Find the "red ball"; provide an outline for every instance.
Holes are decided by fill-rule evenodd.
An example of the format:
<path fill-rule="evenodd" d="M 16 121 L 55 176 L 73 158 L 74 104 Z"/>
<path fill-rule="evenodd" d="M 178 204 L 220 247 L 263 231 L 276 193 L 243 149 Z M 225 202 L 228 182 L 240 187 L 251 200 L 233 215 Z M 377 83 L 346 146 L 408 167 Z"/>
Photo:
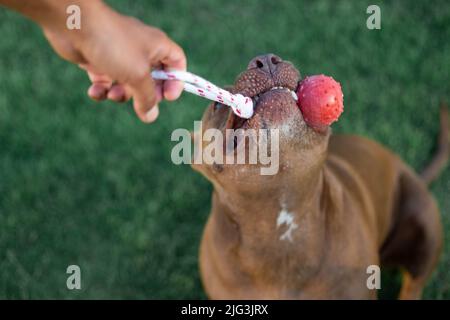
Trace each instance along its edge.
<path fill-rule="evenodd" d="M 338 120 L 339 116 L 343 111 L 343 95 L 340 83 L 336 82 L 332 77 L 328 77 L 322 74 L 323 75 L 315 75 L 307 77 L 301 82 L 297 90 L 298 101 L 297 102 L 300 108 L 306 123 L 310 126 L 316 129 L 322 129 L 327 126 Z"/>

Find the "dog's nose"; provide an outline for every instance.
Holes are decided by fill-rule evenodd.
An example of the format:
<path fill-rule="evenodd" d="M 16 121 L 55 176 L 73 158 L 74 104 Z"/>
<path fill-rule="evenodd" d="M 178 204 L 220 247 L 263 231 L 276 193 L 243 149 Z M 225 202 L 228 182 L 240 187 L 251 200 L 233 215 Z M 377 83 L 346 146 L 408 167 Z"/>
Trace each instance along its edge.
<path fill-rule="evenodd" d="M 262 70 L 270 74 L 275 70 L 277 64 L 283 61 L 282 60 L 282 59 L 276 55 L 272 54 L 267 54 L 265 55 L 261 55 L 256 57 L 251 60 L 249 64 L 247 69 L 252 69 L 257 68 Z"/>

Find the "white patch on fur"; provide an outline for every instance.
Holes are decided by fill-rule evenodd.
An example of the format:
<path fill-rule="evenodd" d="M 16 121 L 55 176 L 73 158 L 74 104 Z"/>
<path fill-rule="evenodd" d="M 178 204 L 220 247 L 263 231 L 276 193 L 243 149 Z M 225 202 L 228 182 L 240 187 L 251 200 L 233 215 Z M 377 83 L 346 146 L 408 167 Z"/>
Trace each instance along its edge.
<path fill-rule="evenodd" d="M 285 207 L 286 206 L 282 206 L 282 210 L 279 213 L 277 220 L 277 228 L 278 228 L 283 225 L 287 225 L 287 230 L 281 235 L 279 239 L 282 240 L 288 240 L 292 243 L 292 234 L 293 230 L 297 229 L 298 225 L 294 222 L 294 217 L 292 213 L 287 211 Z"/>

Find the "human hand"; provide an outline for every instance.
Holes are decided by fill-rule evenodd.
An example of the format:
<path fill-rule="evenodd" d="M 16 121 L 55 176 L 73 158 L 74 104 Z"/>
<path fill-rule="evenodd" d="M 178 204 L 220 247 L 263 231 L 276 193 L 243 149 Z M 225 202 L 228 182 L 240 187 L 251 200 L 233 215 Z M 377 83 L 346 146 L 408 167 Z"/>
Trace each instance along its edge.
<path fill-rule="evenodd" d="M 88 95 L 95 100 L 101 100 L 108 99 L 119 102 L 127 101 L 132 97 L 135 112 L 141 120 L 148 123 L 154 121 L 159 114 L 158 103 L 163 99 L 174 100 L 179 97 L 183 89 L 183 84 L 178 81 L 154 81 L 150 74 L 152 68 L 186 70 L 186 60 L 183 50 L 160 30 L 146 25 L 134 18 L 121 15 L 109 8 L 101 2 L 94 1 L 82 7 L 82 23 L 81 30 L 69 30 L 65 28 L 61 28 L 61 24 L 46 23 L 42 25 L 45 34 L 50 43 L 57 53 L 67 60 L 79 64 L 81 68 L 86 70 L 92 83 L 88 91 Z"/>

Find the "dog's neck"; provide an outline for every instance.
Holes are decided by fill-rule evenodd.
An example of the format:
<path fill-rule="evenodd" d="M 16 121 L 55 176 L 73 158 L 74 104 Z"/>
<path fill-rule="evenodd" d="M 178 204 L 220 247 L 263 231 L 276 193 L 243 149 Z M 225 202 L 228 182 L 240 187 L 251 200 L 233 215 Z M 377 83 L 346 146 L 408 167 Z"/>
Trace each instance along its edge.
<path fill-rule="evenodd" d="M 314 154 L 316 160 L 309 162 L 297 162 L 295 166 L 281 171 L 275 180 L 269 176 L 267 185 L 261 184 L 255 185 L 254 192 L 241 193 L 239 188 L 231 189 L 214 182 L 215 190 L 215 200 L 221 208 L 220 213 L 226 215 L 238 225 L 241 239 L 253 239 L 262 244 L 274 240 L 288 242 L 294 242 L 299 239 L 299 234 L 306 225 L 315 224 L 320 224 L 323 218 L 320 214 L 321 196 L 324 182 L 323 175 L 326 155 L 324 151 L 319 160 Z"/>

